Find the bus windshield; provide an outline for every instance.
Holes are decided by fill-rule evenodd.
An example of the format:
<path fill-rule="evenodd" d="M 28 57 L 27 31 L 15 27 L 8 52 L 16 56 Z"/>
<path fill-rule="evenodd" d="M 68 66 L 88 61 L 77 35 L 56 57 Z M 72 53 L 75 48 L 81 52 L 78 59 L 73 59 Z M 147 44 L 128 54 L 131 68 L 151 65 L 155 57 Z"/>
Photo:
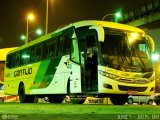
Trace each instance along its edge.
<path fill-rule="evenodd" d="M 125 32 L 127 31 L 120 32 L 122 31 L 116 32 L 118 31 L 105 30 L 105 37 L 104 42 L 100 42 L 102 59 L 103 63 L 109 67 L 120 70 L 131 72 L 146 72 L 153 71 L 152 64 L 150 58 L 150 49 L 146 39 L 144 35 L 139 33 Z"/>

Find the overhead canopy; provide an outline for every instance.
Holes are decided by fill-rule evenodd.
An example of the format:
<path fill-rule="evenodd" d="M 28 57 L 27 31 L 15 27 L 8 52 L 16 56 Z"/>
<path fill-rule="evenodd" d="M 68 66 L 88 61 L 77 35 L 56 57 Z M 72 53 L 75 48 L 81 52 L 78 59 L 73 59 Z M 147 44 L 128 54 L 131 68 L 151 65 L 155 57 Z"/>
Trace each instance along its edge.
<path fill-rule="evenodd" d="M 6 56 L 8 52 L 18 47 L 13 47 L 11 48 L 6 48 L 0 49 L 0 61 L 5 61 L 6 60 Z"/>

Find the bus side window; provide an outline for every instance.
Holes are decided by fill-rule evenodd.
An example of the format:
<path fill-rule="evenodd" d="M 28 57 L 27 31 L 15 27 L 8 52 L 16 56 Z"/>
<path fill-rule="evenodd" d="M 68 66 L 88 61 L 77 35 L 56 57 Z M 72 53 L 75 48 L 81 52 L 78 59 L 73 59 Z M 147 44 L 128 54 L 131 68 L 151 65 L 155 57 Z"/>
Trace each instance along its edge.
<path fill-rule="evenodd" d="M 12 55 L 7 55 L 6 66 L 9 68 L 13 67 L 12 66 Z"/>
<path fill-rule="evenodd" d="M 48 57 L 48 44 L 46 43 L 44 43 L 43 48 L 43 59 L 47 59 Z"/>
<path fill-rule="evenodd" d="M 64 36 L 60 36 L 59 41 L 59 55 L 62 55 L 64 51 L 63 52 L 64 42 Z"/>
<path fill-rule="evenodd" d="M 27 50 L 23 50 L 21 56 L 21 63 L 22 65 L 27 64 L 30 62 L 30 49 L 25 49 Z"/>
<path fill-rule="evenodd" d="M 31 62 L 35 62 L 41 60 L 42 60 L 42 43 L 41 45 L 35 46 L 32 47 L 31 52 Z"/>
<path fill-rule="evenodd" d="M 16 52 L 18 53 L 15 53 L 14 60 L 14 67 L 21 65 L 20 64 L 20 52 Z"/>
<path fill-rule="evenodd" d="M 34 45 L 31 49 L 31 62 L 35 62 L 36 58 L 35 50 Z"/>
<path fill-rule="evenodd" d="M 38 46 L 35 50 L 36 61 L 38 61 L 42 59 L 42 46 Z"/>
<path fill-rule="evenodd" d="M 57 37 L 56 44 L 56 56 L 59 56 L 60 42 L 59 37 L 58 39 Z"/>
<path fill-rule="evenodd" d="M 63 54 L 66 54 L 64 55 L 69 54 L 70 54 L 71 41 L 71 37 L 70 39 L 68 35 L 65 35 L 64 37 L 64 41 L 63 46 L 64 44 L 63 49 Z"/>
<path fill-rule="evenodd" d="M 50 47 L 51 50 L 50 55 L 51 57 L 55 58 L 56 56 L 55 57 L 56 53 L 56 42 L 53 42 Z"/>
<path fill-rule="evenodd" d="M 55 46 L 56 46 L 56 42 L 54 41 L 52 41 L 47 44 L 48 48 L 48 57 L 56 58 L 55 57 L 56 52 L 55 54 L 56 51 Z"/>

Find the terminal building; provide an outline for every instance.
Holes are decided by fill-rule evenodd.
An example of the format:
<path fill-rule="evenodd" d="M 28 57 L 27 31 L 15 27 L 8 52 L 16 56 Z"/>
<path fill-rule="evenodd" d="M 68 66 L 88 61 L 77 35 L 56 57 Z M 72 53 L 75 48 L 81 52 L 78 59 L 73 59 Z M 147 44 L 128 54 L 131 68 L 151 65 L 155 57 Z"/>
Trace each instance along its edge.
<path fill-rule="evenodd" d="M 4 82 L 4 69 L 6 57 L 7 53 L 12 50 L 16 48 L 17 47 L 13 47 L 11 48 L 6 48 L 0 49 L 0 82 Z"/>

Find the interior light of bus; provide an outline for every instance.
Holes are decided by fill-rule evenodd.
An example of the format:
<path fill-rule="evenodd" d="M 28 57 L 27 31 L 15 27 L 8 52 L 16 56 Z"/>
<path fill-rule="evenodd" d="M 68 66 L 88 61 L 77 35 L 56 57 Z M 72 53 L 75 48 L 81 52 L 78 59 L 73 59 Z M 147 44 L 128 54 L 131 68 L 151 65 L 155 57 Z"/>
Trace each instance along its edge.
<path fill-rule="evenodd" d="M 129 43 L 131 43 L 137 38 L 138 34 L 136 33 L 131 33 L 129 36 Z"/>
<path fill-rule="evenodd" d="M 24 59 L 29 58 L 29 56 L 27 55 L 22 55 L 23 60 Z"/>

